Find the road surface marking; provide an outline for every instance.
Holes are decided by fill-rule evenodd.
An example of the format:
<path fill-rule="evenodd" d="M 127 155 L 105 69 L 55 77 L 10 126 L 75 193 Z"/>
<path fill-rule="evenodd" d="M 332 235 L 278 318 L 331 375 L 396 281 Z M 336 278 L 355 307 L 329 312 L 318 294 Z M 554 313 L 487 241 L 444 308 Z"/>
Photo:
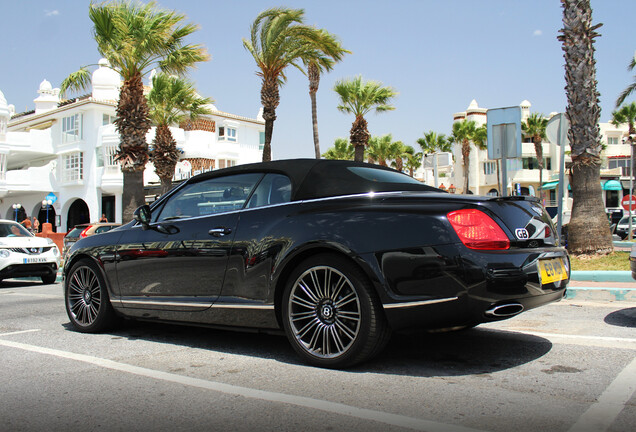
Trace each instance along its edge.
<path fill-rule="evenodd" d="M 13 332 L 5 333 L 0 334 L 0 338 L 1 337 L 12 335 L 21 334 L 27 333 L 36 332 L 40 331 L 40 329 L 30 329 L 28 330 L 17 331 Z"/>
<path fill-rule="evenodd" d="M 623 338 L 599 336 L 563 334 L 532 331 L 513 327 L 504 329 L 498 329 L 488 328 L 489 331 L 501 332 L 508 333 L 513 332 L 521 335 L 525 334 L 545 338 L 555 343 L 586 346 L 597 347 L 604 347 L 620 349 L 636 349 L 636 338 Z"/>
<path fill-rule="evenodd" d="M 606 431 L 611 425 L 630 400 L 636 391 L 636 359 L 634 359 L 614 380 L 600 396 L 595 403 L 591 405 L 572 427 L 570 428 L 569 432 L 593 432 Z"/>
<path fill-rule="evenodd" d="M 145 368 L 96 357 L 0 339 L 0 345 L 23 350 L 82 362 L 105 368 L 150 378 L 214 391 L 222 393 L 271 402 L 276 402 L 333 413 L 410 429 L 440 432 L 480 432 L 480 430 L 456 425 L 448 424 L 379 411 L 360 408 L 339 403 L 299 396 L 273 392 L 232 385 Z"/>

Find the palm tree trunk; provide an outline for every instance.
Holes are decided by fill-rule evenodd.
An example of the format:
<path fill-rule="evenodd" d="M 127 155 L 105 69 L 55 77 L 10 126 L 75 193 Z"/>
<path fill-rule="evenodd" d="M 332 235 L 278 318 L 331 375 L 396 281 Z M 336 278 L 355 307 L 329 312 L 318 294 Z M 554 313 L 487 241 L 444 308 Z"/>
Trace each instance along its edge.
<path fill-rule="evenodd" d="M 162 124 L 157 126 L 154 142 L 154 148 L 151 156 L 151 160 L 155 167 L 155 171 L 160 179 L 161 183 L 161 192 L 162 196 L 172 188 L 172 179 L 174 175 L 176 165 L 179 159 L 179 151 L 177 150 L 176 143 L 168 125 Z"/>
<path fill-rule="evenodd" d="M 150 123 L 148 119 L 148 108 L 146 98 L 143 92 L 143 85 L 141 74 L 137 73 L 131 78 L 125 81 L 121 89 L 117 109 L 117 118 L 114 122 L 120 136 L 120 146 L 115 158 L 119 163 L 123 174 L 122 217 L 123 224 L 130 221 L 136 208 L 145 204 L 143 173 L 149 158 L 146 134 L 150 128 Z"/>
<path fill-rule="evenodd" d="M 320 72 L 318 67 L 315 62 L 311 62 L 308 67 L 309 87 L 309 92 L 311 101 L 312 117 L 313 134 L 315 154 L 316 159 L 320 159 L 321 155 L 319 142 L 318 127 L 317 113 L 316 94 L 319 86 L 320 76 Z"/>
<path fill-rule="evenodd" d="M 608 253 L 613 250 L 612 238 L 604 208 L 600 184 L 601 146 L 598 130 L 598 123 L 600 115 L 596 77 L 593 41 L 598 35 L 595 30 L 601 25 L 592 25 L 592 12 L 589 0 L 562 0 L 564 28 L 560 30 L 561 34 L 558 38 L 562 43 L 565 58 L 567 106 L 566 115 L 570 123 L 569 135 L 572 161 L 571 174 L 571 184 L 573 195 L 573 206 L 568 231 L 568 249 L 575 254 L 585 254 Z"/>
<path fill-rule="evenodd" d="M 470 152 L 470 144 L 466 139 L 462 144 L 463 171 L 464 176 L 464 180 L 463 193 L 468 195 L 469 191 L 469 174 Z"/>
<path fill-rule="evenodd" d="M 122 212 L 122 222 L 126 223 L 133 219 L 133 214 L 136 209 L 145 203 L 143 171 L 131 171 L 127 172 L 123 172 Z"/>
<path fill-rule="evenodd" d="M 544 204 L 544 195 L 542 187 L 543 185 L 543 155 L 542 140 L 540 136 L 534 138 L 535 153 L 537 158 L 540 180 L 539 184 L 540 200 L 541 203 Z"/>
<path fill-rule="evenodd" d="M 350 143 L 354 146 L 355 152 L 354 157 L 354 161 L 363 162 L 364 158 L 364 151 L 370 137 L 367 127 L 367 121 L 361 116 L 357 116 L 354 122 L 350 131 Z"/>
<path fill-rule="evenodd" d="M 265 139 L 262 158 L 262 162 L 271 161 L 272 156 L 271 151 L 271 144 L 273 132 L 273 126 L 276 119 L 276 115 L 275 111 L 280 101 L 278 82 L 278 77 L 273 77 L 263 78 L 261 93 L 261 102 L 263 105 L 263 117 L 265 121 Z"/>

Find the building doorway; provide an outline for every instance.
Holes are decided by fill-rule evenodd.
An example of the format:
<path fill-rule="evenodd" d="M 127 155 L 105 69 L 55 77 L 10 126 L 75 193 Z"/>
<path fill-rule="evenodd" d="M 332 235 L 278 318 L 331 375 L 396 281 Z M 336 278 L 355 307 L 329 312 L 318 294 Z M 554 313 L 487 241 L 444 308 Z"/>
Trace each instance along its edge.
<path fill-rule="evenodd" d="M 91 222 L 90 221 L 90 212 L 87 204 L 81 199 L 77 199 L 70 207 L 68 211 L 66 232 L 70 231 L 75 225 Z"/>
<path fill-rule="evenodd" d="M 40 206 L 40 210 L 39 210 L 37 218 L 39 222 L 39 230 L 37 231 L 42 231 L 43 224 L 47 222 L 51 223 L 53 232 L 57 232 L 57 227 L 55 222 L 56 220 L 56 212 L 54 206 L 49 204 L 48 209 L 48 215 L 47 212 L 47 206 Z"/>
<path fill-rule="evenodd" d="M 102 196 L 102 213 L 105 215 L 109 222 L 115 222 L 115 196 L 110 195 L 108 196 Z"/>

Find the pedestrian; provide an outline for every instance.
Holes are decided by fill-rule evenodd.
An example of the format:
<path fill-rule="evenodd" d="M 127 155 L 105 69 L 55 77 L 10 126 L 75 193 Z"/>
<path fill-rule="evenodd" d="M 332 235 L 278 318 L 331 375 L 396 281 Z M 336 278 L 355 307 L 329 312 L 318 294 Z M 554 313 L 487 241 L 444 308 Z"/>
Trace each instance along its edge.
<path fill-rule="evenodd" d="M 32 226 L 31 219 L 27 216 L 21 223 L 21 225 L 29 231 L 31 232 L 32 230 Z"/>
<path fill-rule="evenodd" d="M 103 213 L 99 221 L 100 223 L 102 222 L 106 222 L 107 224 L 108 220 L 105 214 Z"/>
<path fill-rule="evenodd" d="M 35 217 L 33 217 L 33 221 L 32 226 L 34 234 L 39 232 L 40 225 L 39 220 Z"/>

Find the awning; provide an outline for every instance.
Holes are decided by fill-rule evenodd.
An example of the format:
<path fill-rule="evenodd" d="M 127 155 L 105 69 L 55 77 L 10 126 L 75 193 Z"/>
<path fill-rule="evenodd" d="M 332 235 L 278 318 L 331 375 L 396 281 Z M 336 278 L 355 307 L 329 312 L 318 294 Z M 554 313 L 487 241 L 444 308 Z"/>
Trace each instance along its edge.
<path fill-rule="evenodd" d="M 607 180 L 603 185 L 603 190 L 616 191 L 622 191 L 622 186 L 620 182 L 616 180 Z"/>
<path fill-rule="evenodd" d="M 553 182 L 548 182 L 543 184 L 543 186 L 539 189 L 544 190 L 549 190 L 556 189 L 559 183 L 558 181 L 551 181 Z"/>

